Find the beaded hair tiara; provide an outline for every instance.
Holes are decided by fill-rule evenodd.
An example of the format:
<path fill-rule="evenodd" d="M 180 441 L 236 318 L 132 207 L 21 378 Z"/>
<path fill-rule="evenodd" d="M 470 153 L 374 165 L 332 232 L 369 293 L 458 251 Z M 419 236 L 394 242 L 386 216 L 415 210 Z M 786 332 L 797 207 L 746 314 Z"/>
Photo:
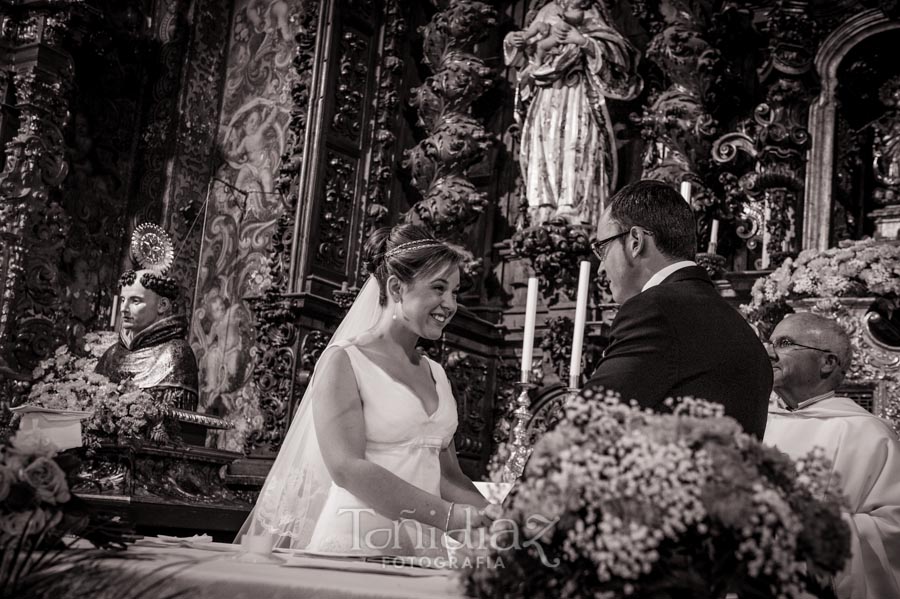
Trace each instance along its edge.
<path fill-rule="evenodd" d="M 403 243 L 387 251 L 384 255 L 385 258 L 389 258 L 409 250 L 416 249 L 421 249 L 433 247 L 446 247 L 444 243 L 435 239 L 422 239 Z"/>

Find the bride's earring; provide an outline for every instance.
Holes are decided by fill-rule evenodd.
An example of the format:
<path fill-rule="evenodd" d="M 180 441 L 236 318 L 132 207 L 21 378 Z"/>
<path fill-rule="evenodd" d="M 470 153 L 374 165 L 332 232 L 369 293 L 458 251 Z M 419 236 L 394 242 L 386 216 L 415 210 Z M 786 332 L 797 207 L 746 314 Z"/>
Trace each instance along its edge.
<path fill-rule="evenodd" d="M 396 301 L 395 307 L 393 311 L 392 318 L 392 320 L 396 321 L 397 319 L 397 305 L 403 304 L 402 303 L 402 298 L 395 298 L 395 303 Z"/>

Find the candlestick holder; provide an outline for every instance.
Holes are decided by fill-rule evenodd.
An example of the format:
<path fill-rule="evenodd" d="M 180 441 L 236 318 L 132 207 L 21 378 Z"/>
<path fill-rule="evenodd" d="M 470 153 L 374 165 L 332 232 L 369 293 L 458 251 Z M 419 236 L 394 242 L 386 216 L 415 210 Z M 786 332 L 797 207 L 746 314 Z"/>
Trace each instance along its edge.
<path fill-rule="evenodd" d="M 532 450 L 529 427 L 532 417 L 530 407 L 531 401 L 530 392 L 538 386 L 531 382 L 520 382 L 515 384 L 517 390 L 516 407 L 513 413 L 514 421 L 510 436 L 510 453 L 502 474 L 502 482 L 515 482 L 521 475 Z"/>
<path fill-rule="evenodd" d="M 724 278 L 726 258 L 715 253 L 705 252 L 696 254 L 695 260 L 698 265 L 705 268 L 710 277 L 713 281 L 720 295 L 724 297 L 736 297 L 736 293 L 728 280 Z"/>

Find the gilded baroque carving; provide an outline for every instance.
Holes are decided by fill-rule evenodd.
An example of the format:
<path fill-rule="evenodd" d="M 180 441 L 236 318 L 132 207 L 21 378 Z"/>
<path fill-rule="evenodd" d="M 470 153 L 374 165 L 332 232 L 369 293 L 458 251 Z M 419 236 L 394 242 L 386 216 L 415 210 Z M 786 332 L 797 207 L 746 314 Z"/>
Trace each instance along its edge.
<path fill-rule="evenodd" d="M 331 265 L 336 271 L 343 271 L 346 261 L 346 250 L 353 204 L 356 174 L 356 164 L 350 159 L 330 151 L 326 159 L 325 178 L 325 189 L 320 220 L 319 244 L 317 250 L 317 255 L 322 264 Z"/>
<path fill-rule="evenodd" d="M 332 120 L 333 130 L 355 144 L 359 142 L 364 101 L 366 96 L 368 47 L 366 41 L 358 34 L 352 31 L 346 31 L 342 37 L 340 45 L 340 56 L 338 62 L 338 75 L 335 111 Z"/>
<path fill-rule="evenodd" d="M 511 437 L 511 432 L 516 404 L 516 389 L 515 385 L 519 380 L 520 374 L 518 365 L 511 361 L 500 359 L 497 364 L 496 383 L 496 397 L 493 403 L 493 429 L 491 437 L 491 459 L 487 469 L 492 479 L 497 476 L 506 464 L 510 453 L 508 443 Z"/>
<path fill-rule="evenodd" d="M 692 183 L 692 204 L 696 211 L 713 202 L 712 194 L 705 178 L 709 149 L 718 129 L 718 124 L 706 103 L 709 92 L 716 84 L 721 56 L 705 37 L 709 24 L 700 7 L 676 2 L 671 9 L 661 11 L 661 19 L 655 22 L 659 32 L 652 38 L 647 51 L 647 58 L 656 64 L 668 79 L 668 87 L 656 95 L 641 116 L 632 117 L 641 127 L 641 134 L 647 144 L 643 160 L 643 177 L 665 181 L 677 186 L 684 180 Z"/>
<path fill-rule="evenodd" d="M 480 122 L 471 116 L 471 105 L 490 83 L 491 69 L 473 53 L 474 44 L 484 38 L 496 21 L 495 10 L 485 3 L 469 0 L 458 0 L 437 13 L 423 29 L 425 61 L 434 73 L 415 89 L 410 103 L 418 109 L 419 123 L 428 131 L 428 136 L 407 152 L 404 166 L 412 171 L 412 183 L 424 196 L 406 215 L 406 221 L 424 224 L 441 238 L 461 239 L 467 226 L 476 220 L 484 209 L 486 198 L 465 175 L 468 168 L 481 160 L 494 140 Z"/>
<path fill-rule="evenodd" d="M 203 0 L 194 7 L 194 34 L 189 36 L 189 40 L 167 39 L 164 45 L 164 59 L 177 48 L 186 48 L 190 59 L 183 69 L 173 70 L 173 66 L 165 59 L 166 73 L 184 74 L 174 85 L 183 81 L 180 103 L 185 109 L 173 133 L 174 141 L 172 150 L 179 159 L 175 161 L 165 194 L 166 225 L 180 249 L 173 269 L 187 298 L 194 296 L 202 235 L 197 233 L 202 226 L 204 202 L 209 196 L 208 182 L 212 173 L 212 160 L 216 147 L 217 124 L 222 88 L 218 83 L 221 79 L 225 64 L 228 41 L 230 8 L 228 4 L 212 0 Z M 183 50 L 176 60 L 183 61 Z"/>
<path fill-rule="evenodd" d="M 64 241 L 69 219 L 53 194 L 68 172 L 63 131 L 70 117 L 68 105 L 74 73 L 71 56 L 61 46 L 74 4 L 61 2 L 53 11 L 31 13 L 27 8 L 4 22 L 4 34 L 12 45 L 7 52 L 16 54 L 18 44 L 37 44 L 45 51 L 21 57 L 13 81 L 16 92 L 15 102 L 18 113 L 18 131 L 7 145 L 4 170 L 0 175 L 0 231 L 5 245 L 0 299 L 0 346 L 12 365 L 29 369 L 41 358 L 47 356 L 64 336 L 68 306 L 59 285 L 58 266 L 60 246 Z"/>
<path fill-rule="evenodd" d="M 271 295 L 263 298 L 255 298 L 247 301 L 256 318 L 256 362 L 251 383 L 254 395 L 258 399 L 259 409 L 263 419 L 263 427 L 252 430 L 245 440 L 244 448 L 246 453 L 275 453 L 281 444 L 291 416 L 291 404 L 294 393 L 295 350 L 298 332 L 296 324 L 300 315 L 300 305 L 296 299 Z"/>
<path fill-rule="evenodd" d="M 314 64 L 317 31 L 320 7 L 318 2 L 302 2 L 297 17 L 296 52 L 292 61 L 294 73 L 291 84 L 291 101 L 285 149 L 275 180 L 275 188 L 287 199 L 284 211 L 277 221 L 273 235 L 269 259 L 269 268 L 271 283 L 269 289 L 274 293 L 286 293 L 290 288 L 291 251 L 293 243 L 293 228 L 296 217 L 297 195 L 294 190 L 303 162 L 305 147 L 303 140 L 306 130 Z"/>
<path fill-rule="evenodd" d="M 542 295 L 550 305 L 557 303 L 562 296 L 573 300 L 577 291 L 579 268 L 580 261 L 590 258 L 589 230 L 586 226 L 574 225 L 563 219 L 555 219 L 541 225 L 527 228 L 515 233 L 510 242 L 513 257 L 528 259 L 539 281 L 539 287 Z"/>
<path fill-rule="evenodd" d="M 734 132 L 728 133 L 717 139 L 713 148 L 713 159 L 722 165 L 737 164 L 742 158 L 749 158 L 745 165 L 722 176 L 732 198 L 743 198 L 745 204 L 741 215 L 746 224 L 738 235 L 748 240 L 748 247 L 762 245 L 762 255 L 756 266 L 760 268 L 770 268 L 778 265 L 797 249 L 797 210 L 804 183 L 806 155 L 809 141 L 807 115 L 814 88 L 812 64 L 817 40 L 817 31 L 806 1 L 784 1 L 769 12 L 766 27 L 769 38 L 768 57 L 760 72 L 760 81 L 766 88 L 765 100 L 756 106 L 751 117 L 741 121 Z"/>
<path fill-rule="evenodd" d="M 390 186 L 394 176 L 394 158 L 396 150 L 396 138 L 394 132 L 396 127 L 399 99 L 399 87 L 402 76 L 403 61 L 400 55 L 402 41 L 407 30 L 407 25 L 401 14 L 400 0 L 386 0 L 384 8 L 385 21 L 383 39 L 384 40 L 378 74 L 373 125 L 374 133 L 373 137 L 369 179 L 367 183 L 364 213 L 364 224 L 360 231 L 360 242 L 368 238 L 372 231 L 381 226 L 388 212 L 387 204 Z"/>
<path fill-rule="evenodd" d="M 574 322 L 566 316 L 555 317 L 546 321 L 546 329 L 541 340 L 540 346 L 543 351 L 542 356 L 544 361 L 549 364 L 560 381 L 568 381 L 572 349 Z"/>
<path fill-rule="evenodd" d="M 879 185 L 875 190 L 873 196 L 878 205 L 895 205 L 900 204 L 900 76 L 892 78 L 882 86 L 879 95 L 880 100 L 887 110 L 873 125 L 875 136 L 873 142 L 873 169 L 874 175 Z"/>
<path fill-rule="evenodd" d="M 484 398 L 487 390 L 487 380 L 489 365 L 488 359 L 461 351 L 451 351 L 447 356 L 445 364 L 446 374 L 451 382 L 457 405 L 459 425 L 454 438 L 456 449 L 459 454 L 477 459 L 483 455 L 485 447 L 485 437 L 484 433 L 487 423 L 482 412 Z"/>
<path fill-rule="evenodd" d="M 320 2 L 301 2 L 294 18 L 297 32 L 295 37 L 296 49 L 292 62 L 290 115 L 286 130 L 285 148 L 275 180 L 275 187 L 286 200 L 284 210 L 276 222 L 269 252 L 269 269 L 270 283 L 263 297 L 248 300 L 256 325 L 255 363 L 250 384 L 252 396 L 256 398 L 263 423 L 249 434 L 244 443 L 245 453 L 276 453 L 287 430 L 291 413 L 297 365 L 296 345 L 297 337 L 296 323 L 301 311 L 296 299 L 285 295 L 292 289 L 290 281 L 294 227 L 298 196 L 296 186 L 304 158 L 304 140 L 310 103 L 320 6 Z"/>
<path fill-rule="evenodd" d="M 850 335 L 853 352 L 853 361 L 846 378 L 847 382 L 851 383 L 876 385 L 876 390 L 874 411 L 877 416 L 887 419 L 900 434 L 900 370 L 900 350 L 888 348 L 873 337 L 866 321 L 874 315 L 867 310 L 875 298 L 827 298 L 817 299 L 795 300 L 789 303 L 795 307 L 800 307 L 838 321 Z"/>

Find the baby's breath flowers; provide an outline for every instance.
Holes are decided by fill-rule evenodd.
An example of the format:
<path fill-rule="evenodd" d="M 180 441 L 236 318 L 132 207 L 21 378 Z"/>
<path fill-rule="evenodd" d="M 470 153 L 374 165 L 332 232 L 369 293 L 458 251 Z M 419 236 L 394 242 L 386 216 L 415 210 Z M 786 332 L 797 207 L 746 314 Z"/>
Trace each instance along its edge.
<path fill-rule="evenodd" d="M 72 353 L 66 345 L 59 347 L 53 356 L 41 362 L 33 372 L 34 381 L 28 397 L 28 404 L 56 410 L 93 412 L 84 423 L 84 439 L 87 445 L 96 446 L 102 440 L 130 439 L 143 437 L 154 424 L 162 420 L 167 407 L 162 405 L 148 393 L 127 382 L 117 384 L 112 382 L 105 376 L 94 372 L 97 363 L 106 348 L 116 340 L 113 333 L 88 333 L 84 339 L 84 347 L 78 353 Z"/>
<path fill-rule="evenodd" d="M 727 593 L 790 598 L 818 590 L 818 582 L 840 570 L 849 552 L 849 536 L 840 516 L 840 499 L 829 490 L 829 466 L 821 453 L 812 453 L 795 465 L 788 457 L 743 433 L 735 421 L 724 416 L 722 406 L 690 398 L 666 402 L 667 413 L 654 413 L 621 402 L 617 394 L 587 392 L 567 405 L 564 419 L 537 443 L 523 476 L 503 506 L 502 521 L 519 531 L 517 543 L 494 543 L 489 550 L 496 568 L 469 568 L 465 573 L 468 593 L 478 597 L 711 597 L 724 597 Z M 536 519 L 547 524 L 531 535 L 528 525 Z M 811 552 L 810 544 L 828 545 Z"/>

